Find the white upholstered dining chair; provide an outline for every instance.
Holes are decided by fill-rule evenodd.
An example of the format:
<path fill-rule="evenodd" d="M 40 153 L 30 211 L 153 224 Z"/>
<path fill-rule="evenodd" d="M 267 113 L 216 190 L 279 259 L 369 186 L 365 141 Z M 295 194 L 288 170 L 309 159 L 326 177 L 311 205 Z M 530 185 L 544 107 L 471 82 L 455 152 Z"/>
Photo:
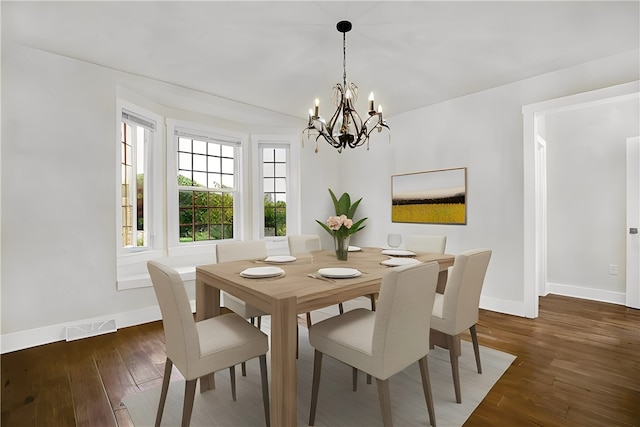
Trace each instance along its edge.
<path fill-rule="evenodd" d="M 439 268 L 437 261 L 420 264 L 393 268 L 383 276 L 377 310 L 356 309 L 320 322 L 312 326 L 309 331 L 310 343 L 315 349 L 311 405 L 309 421 L 309 425 L 314 425 L 316 412 L 323 354 L 328 355 L 353 367 L 355 382 L 357 370 L 361 370 L 376 378 L 384 427 L 392 426 L 391 406 L 388 379 L 413 363 L 418 362 L 420 367 L 423 388 L 431 425 L 435 426 L 436 422 L 427 363 L 427 354 L 429 350 L 429 331 Z"/>
<path fill-rule="evenodd" d="M 193 407 L 197 378 L 229 367 L 233 400 L 236 400 L 235 365 L 258 356 L 260 363 L 264 411 L 267 426 L 269 426 L 269 400 L 266 355 L 269 346 L 267 336 L 257 328 L 236 314 L 231 313 L 196 322 L 194 318 L 184 285 L 178 273 L 170 267 L 150 260 L 147 265 L 161 311 L 166 347 L 166 360 L 163 380 L 155 425 L 160 426 L 170 380 L 173 364 L 177 367 L 186 380 L 183 406 L 182 427 L 189 426 Z"/>
<path fill-rule="evenodd" d="M 446 245 L 447 236 L 433 235 L 408 235 L 405 239 L 405 248 L 411 251 L 421 253 L 444 253 Z"/>
<path fill-rule="evenodd" d="M 267 258 L 267 249 L 265 240 L 256 240 L 254 241 L 238 241 L 222 243 L 216 245 L 216 258 L 218 263 L 245 260 L 261 260 Z M 222 300 L 222 305 L 226 307 L 244 318 L 251 319 L 252 323 L 257 319 L 257 327 L 261 328 L 261 316 L 267 314 L 262 311 L 252 306 L 247 304 L 242 300 L 232 295 L 225 292 L 221 292 Z"/>
<path fill-rule="evenodd" d="M 239 241 L 220 243 L 216 245 L 216 258 L 218 263 L 245 260 L 264 260 L 267 256 L 266 242 L 263 240 L 256 240 L 254 241 Z M 259 329 L 261 328 L 261 319 L 266 313 L 238 298 L 222 290 L 221 295 L 222 299 L 221 304 L 228 309 L 245 318 L 250 320 L 252 324 L 256 324 Z M 242 376 L 246 376 L 246 364 L 242 362 L 241 367 Z"/>
<path fill-rule="evenodd" d="M 299 235 L 287 235 L 289 251 L 290 255 L 298 255 L 315 251 L 321 250 L 321 244 L 320 237 L 316 235 Z"/>
<path fill-rule="evenodd" d="M 454 265 L 450 268 L 444 294 L 436 293 L 431 324 L 432 336 L 432 343 L 436 341 L 435 331 L 443 335 L 446 341 L 445 345 L 449 350 L 455 394 L 457 403 L 461 403 L 461 396 L 458 360 L 460 353 L 460 340 L 459 335 L 466 330 L 470 330 L 474 350 L 478 374 L 482 373 L 477 335 L 475 326 L 479 317 L 479 300 L 487 268 L 491 257 L 492 251 L 488 249 L 475 249 L 458 254 L 455 258 Z"/>

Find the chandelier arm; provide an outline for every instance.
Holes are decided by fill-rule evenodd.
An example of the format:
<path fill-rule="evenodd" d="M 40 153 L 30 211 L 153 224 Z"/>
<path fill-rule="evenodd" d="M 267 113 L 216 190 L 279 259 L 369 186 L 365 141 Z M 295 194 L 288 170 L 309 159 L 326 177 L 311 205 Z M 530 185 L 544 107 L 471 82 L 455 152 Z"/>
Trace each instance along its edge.
<path fill-rule="evenodd" d="M 339 102 L 338 107 L 330 119 L 327 125 L 330 134 L 333 135 L 333 130 L 337 122 L 337 121 L 341 114 L 343 109 L 344 96 L 341 91 L 341 97 Z"/>
<path fill-rule="evenodd" d="M 335 148 L 340 149 L 342 148 L 342 144 L 338 141 L 337 141 L 332 137 L 329 135 L 325 133 L 318 136 L 322 136 L 331 146 Z"/>
<path fill-rule="evenodd" d="M 377 126 L 382 124 L 385 123 L 383 119 L 381 113 L 373 113 L 375 114 L 370 114 L 370 115 L 364 123 L 364 126 L 368 126 L 366 125 L 376 117 L 377 123 L 371 127 L 371 131 L 369 133 Z M 389 127 L 385 124 L 384 126 L 388 128 Z"/>
<path fill-rule="evenodd" d="M 341 148 L 341 144 L 337 141 L 334 140 L 332 136 L 332 132 L 334 124 L 330 121 L 328 125 L 321 121 L 319 121 L 322 128 L 318 130 L 319 133 L 316 140 L 322 137 L 333 147 L 339 149 Z"/>
<path fill-rule="evenodd" d="M 357 147 L 365 141 L 361 139 L 366 132 L 366 126 L 363 126 L 362 120 L 361 118 L 355 109 L 349 109 L 348 115 L 351 119 L 355 132 L 355 136 L 353 140 L 348 143 L 349 147 L 353 148 Z"/>

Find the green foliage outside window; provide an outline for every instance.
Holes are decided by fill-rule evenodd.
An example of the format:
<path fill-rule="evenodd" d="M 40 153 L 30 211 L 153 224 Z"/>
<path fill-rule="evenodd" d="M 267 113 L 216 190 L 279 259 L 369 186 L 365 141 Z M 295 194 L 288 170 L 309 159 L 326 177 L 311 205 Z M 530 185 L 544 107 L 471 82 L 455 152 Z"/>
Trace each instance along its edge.
<path fill-rule="evenodd" d="M 233 238 L 233 194 L 219 191 L 179 190 L 179 242 L 186 242 L 228 239 Z M 178 175 L 178 185 L 204 188 L 186 177 Z"/>
<path fill-rule="evenodd" d="M 264 212 L 265 234 L 267 236 L 286 236 L 286 202 L 280 201 L 275 202 L 271 201 L 269 197 L 265 196 L 264 201 Z"/>

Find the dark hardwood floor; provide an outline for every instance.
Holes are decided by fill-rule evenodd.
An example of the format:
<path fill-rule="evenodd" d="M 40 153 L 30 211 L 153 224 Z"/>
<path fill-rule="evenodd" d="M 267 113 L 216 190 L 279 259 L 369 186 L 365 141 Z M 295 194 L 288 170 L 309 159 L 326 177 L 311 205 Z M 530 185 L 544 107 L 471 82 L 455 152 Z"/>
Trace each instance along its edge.
<path fill-rule="evenodd" d="M 616 305 L 549 295 L 540 299 L 539 319 L 526 319 L 482 310 L 477 330 L 481 344 L 517 355 L 517 358 L 464 425 L 473 426 L 640 426 L 640 311 Z M 60 342 L 2 355 L 1 426 L 132 426 L 126 409 L 119 404 L 122 396 L 160 386 L 164 363 L 164 341 L 161 321 L 122 329 L 114 333 L 72 342 Z"/>

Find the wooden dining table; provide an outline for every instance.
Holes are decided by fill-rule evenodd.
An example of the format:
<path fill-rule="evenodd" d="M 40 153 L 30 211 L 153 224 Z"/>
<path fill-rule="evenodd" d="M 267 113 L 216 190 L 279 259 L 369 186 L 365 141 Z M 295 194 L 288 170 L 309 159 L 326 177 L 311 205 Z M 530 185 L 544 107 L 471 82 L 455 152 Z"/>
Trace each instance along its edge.
<path fill-rule="evenodd" d="M 295 261 L 276 264 L 285 272 L 283 276 L 264 278 L 244 278 L 239 273 L 248 268 L 271 265 L 262 260 L 245 260 L 198 266 L 196 270 L 196 320 L 200 321 L 220 314 L 220 290 L 224 291 L 271 315 L 270 347 L 271 355 L 270 413 L 271 425 L 279 427 L 295 426 L 297 422 L 297 383 L 296 360 L 297 334 L 297 315 L 363 296 L 375 294 L 379 291 L 383 275 L 391 268 L 381 264 L 388 256 L 381 253 L 381 248 L 362 248 L 358 251 L 349 252 L 347 261 L 339 261 L 333 251 L 317 251 L 297 256 Z M 447 268 L 453 265 L 454 256 L 449 254 L 419 253 L 415 258 L 424 262 L 437 261 L 440 267 L 439 288 L 446 282 Z M 324 280 L 316 272 L 322 268 L 354 268 L 363 273 L 356 277 Z M 201 378 L 201 391 L 206 391 L 214 386 L 213 375 Z"/>

